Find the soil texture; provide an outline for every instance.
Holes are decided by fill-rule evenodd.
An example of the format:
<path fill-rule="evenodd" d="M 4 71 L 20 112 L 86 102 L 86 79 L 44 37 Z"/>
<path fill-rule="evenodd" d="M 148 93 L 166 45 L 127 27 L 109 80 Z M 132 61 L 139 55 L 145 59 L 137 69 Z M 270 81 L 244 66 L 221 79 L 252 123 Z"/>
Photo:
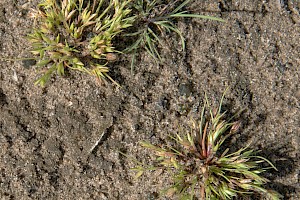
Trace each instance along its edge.
<path fill-rule="evenodd" d="M 130 62 L 128 58 L 121 58 L 111 65 L 111 75 L 123 88 L 118 88 L 111 84 L 99 85 L 94 78 L 73 71 L 66 77 L 55 77 L 43 88 L 33 85 L 39 74 L 32 61 L 0 61 L 0 199 L 71 199 L 132 200 L 157 200 L 159 190 L 165 187 L 170 180 L 167 173 L 157 174 L 147 173 L 138 180 L 133 180 L 133 173 L 130 169 L 135 164 L 119 153 L 121 151 L 146 163 L 151 163 L 152 153 L 140 147 L 139 141 L 146 140 L 156 144 L 162 143 L 168 139 L 168 135 L 178 132 L 180 127 L 188 127 L 192 118 L 198 119 L 206 92 L 212 104 L 217 105 L 225 89 L 229 87 L 223 107 L 231 113 L 244 109 L 240 119 L 242 123 L 240 131 L 226 142 L 233 149 L 237 149 L 252 141 L 254 149 L 261 150 L 260 155 L 264 156 L 274 163 L 279 171 L 271 170 L 264 174 L 271 182 L 265 186 L 279 192 L 288 200 L 300 199 L 300 154 L 299 150 L 300 136 L 300 69 L 300 2 L 296 0 L 196 0 L 187 8 L 195 13 L 220 17 L 226 20 L 225 24 L 215 21 L 196 19 L 179 20 L 178 25 L 186 39 L 186 51 L 181 50 L 180 40 L 175 34 L 165 35 L 164 40 L 166 44 L 160 51 L 164 59 L 163 64 L 157 65 L 144 51 L 139 55 L 133 76 L 130 70 Z M 31 57 L 26 36 L 34 24 L 27 13 L 38 4 L 38 0 L 0 0 L 0 57 L 11 58 Z M 250 199 L 262 199 L 258 195 Z M 93 148 L 100 138 L 99 143 Z"/>

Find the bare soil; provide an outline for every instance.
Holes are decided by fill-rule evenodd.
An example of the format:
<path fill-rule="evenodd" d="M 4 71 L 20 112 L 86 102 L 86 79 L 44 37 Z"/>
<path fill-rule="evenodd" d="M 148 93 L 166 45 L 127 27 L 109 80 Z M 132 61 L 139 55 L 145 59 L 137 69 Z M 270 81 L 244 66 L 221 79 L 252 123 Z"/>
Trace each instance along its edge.
<path fill-rule="evenodd" d="M 67 199 L 152 200 L 157 199 L 157 193 L 170 181 L 167 174 L 155 174 L 147 173 L 137 181 L 133 180 L 130 168 L 134 166 L 132 162 L 119 154 L 120 150 L 144 162 L 150 162 L 151 154 L 139 146 L 139 141 L 146 140 L 158 144 L 166 140 L 169 134 L 179 131 L 179 125 L 183 127 L 188 126 L 191 118 L 197 119 L 206 92 L 213 105 L 217 104 L 225 88 L 230 87 L 224 102 L 224 108 L 233 114 L 240 109 L 245 109 L 241 116 L 242 126 L 239 133 L 229 140 L 227 145 L 236 149 L 244 146 L 249 142 L 253 142 L 253 148 L 262 150 L 260 154 L 273 162 L 278 169 L 269 171 L 264 175 L 271 180 L 267 187 L 275 190 L 283 195 L 285 199 L 300 199 L 300 156 L 299 152 L 300 134 L 300 87 L 299 83 L 300 49 L 300 2 L 296 0 L 196 0 L 189 8 L 192 12 L 222 17 L 227 23 L 197 19 L 187 19 L 179 21 L 178 25 L 186 37 L 187 49 L 183 52 L 176 35 L 166 35 L 166 44 L 160 54 L 165 58 L 164 64 L 158 65 L 144 53 L 140 54 L 134 75 L 130 75 L 130 64 L 127 58 L 121 58 L 111 66 L 111 76 L 122 85 L 121 90 L 110 84 L 105 86 L 97 84 L 93 77 L 73 72 L 67 77 L 53 77 L 44 89 L 34 85 L 34 81 L 39 75 L 32 61 L 0 61 L 0 199 Z M 0 56 L 8 58 L 29 57 L 29 45 L 25 37 L 30 31 L 33 22 L 28 16 L 29 9 L 35 7 L 37 0 L 0 0 Z M 90 150 L 103 133 L 103 139 L 91 153 Z"/>

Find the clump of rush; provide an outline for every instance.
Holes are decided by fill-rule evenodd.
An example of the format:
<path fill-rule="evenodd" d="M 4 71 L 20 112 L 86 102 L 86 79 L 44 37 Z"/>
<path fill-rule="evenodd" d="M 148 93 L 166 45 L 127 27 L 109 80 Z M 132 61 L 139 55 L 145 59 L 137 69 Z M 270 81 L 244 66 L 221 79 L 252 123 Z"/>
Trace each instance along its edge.
<path fill-rule="evenodd" d="M 74 70 L 86 73 L 94 76 L 100 81 L 108 79 L 117 84 L 108 74 L 109 70 L 108 63 L 116 59 L 116 54 L 120 52 L 114 48 L 113 39 L 125 29 L 132 26 L 135 17 L 129 15 L 132 10 L 127 7 L 131 0 L 118 1 L 120 0 L 63 0 L 59 1 L 55 0 L 44 0 L 29 14 L 34 20 L 34 28 L 32 33 L 28 36 L 33 48 L 31 52 L 38 57 L 37 67 L 41 69 L 42 74 L 35 83 L 44 86 L 54 73 L 62 76 L 69 70 Z"/>

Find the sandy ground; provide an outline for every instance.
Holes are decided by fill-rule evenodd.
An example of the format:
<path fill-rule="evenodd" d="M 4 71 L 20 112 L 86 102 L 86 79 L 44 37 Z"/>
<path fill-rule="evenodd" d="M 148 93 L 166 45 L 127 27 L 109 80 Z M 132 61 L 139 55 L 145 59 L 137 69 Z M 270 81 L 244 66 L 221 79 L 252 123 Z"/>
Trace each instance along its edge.
<path fill-rule="evenodd" d="M 188 126 L 191 117 L 198 119 L 205 93 L 212 102 L 216 105 L 226 87 L 230 87 L 224 102 L 224 108 L 233 113 L 241 109 L 245 109 L 241 117 L 242 129 L 227 143 L 234 148 L 242 147 L 249 142 L 253 142 L 253 148 L 262 150 L 260 154 L 266 157 L 274 163 L 279 171 L 271 170 L 264 175 L 272 181 L 265 187 L 276 190 L 282 194 L 285 199 L 300 199 L 300 188 L 299 184 L 300 168 L 299 144 L 300 106 L 299 68 L 300 64 L 300 2 L 296 0 L 215 0 L 207 1 L 197 0 L 188 8 L 196 13 L 221 17 L 228 22 L 223 23 L 198 19 L 184 19 L 177 24 L 186 37 L 187 49 L 184 53 L 180 48 L 179 39 L 174 35 L 166 35 L 167 46 L 160 51 L 164 58 L 164 64 L 158 65 L 144 53 L 140 54 L 134 75 L 130 75 L 130 66 L 127 58 L 122 58 L 111 66 L 111 76 L 122 85 L 121 90 L 112 85 L 101 86 L 91 77 L 74 72 L 67 77 L 53 77 L 44 89 L 34 85 L 34 80 L 39 76 L 32 62 L 25 61 L 9 62 L 0 60 L 0 199 L 52 199 L 151 200 L 157 199 L 156 194 L 169 180 L 167 174 L 147 174 L 135 182 L 129 169 L 134 166 L 132 162 L 119 154 L 120 150 L 144 162 L 150 162 L 150 153 L 138 146 L 139 141 L 147 140 L 157 144 L 166 140 L 168 135 L 178 131 L 179 125 Z M 0 0 L 0 57 L 29 57 L 29 45 L 25 37 L 30 31 L 33 22 L 27 16 L 29 9 L 34 7 L 38 1 L 18 0 Z M 103 133 L 103 139 L 94 151 L 89 151 Z"/>

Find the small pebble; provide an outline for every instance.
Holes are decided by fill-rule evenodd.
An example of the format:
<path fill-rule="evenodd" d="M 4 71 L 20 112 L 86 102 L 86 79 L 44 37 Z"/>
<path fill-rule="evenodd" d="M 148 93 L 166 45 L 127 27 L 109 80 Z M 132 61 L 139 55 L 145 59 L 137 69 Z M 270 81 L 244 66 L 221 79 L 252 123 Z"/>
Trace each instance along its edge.
<path fill-rule="evenodd" d="M 193 87 L 191 83 L 183 83 L 179 85 L 179 92 L 181 96 L 185 96 L 187 97 L 191 95 L 192 91 L 192 87 Z"/>
<path fill-rule="evenodd" d="M 168 110 L 170 106 L 170 104 L 167 98 L 163 96 L 161 98 L 160 96 L 158 103 L 157 101 L 157 105 L 160 106 L 158 107 L 164 110 Z"/>
<path fill-rule="evenodd" d="M 36 60 L 32 59 L 28 60 L 22 60 L 23 66 L 26 68 L 28 68 L 36 64 Z"/>
<path fill-rule="evenodd" d="M 147 200 L 155 200 L 159 198 L 159 194 L 155 192 L 151 193 L 150 193 L 147 198 Z"/>

